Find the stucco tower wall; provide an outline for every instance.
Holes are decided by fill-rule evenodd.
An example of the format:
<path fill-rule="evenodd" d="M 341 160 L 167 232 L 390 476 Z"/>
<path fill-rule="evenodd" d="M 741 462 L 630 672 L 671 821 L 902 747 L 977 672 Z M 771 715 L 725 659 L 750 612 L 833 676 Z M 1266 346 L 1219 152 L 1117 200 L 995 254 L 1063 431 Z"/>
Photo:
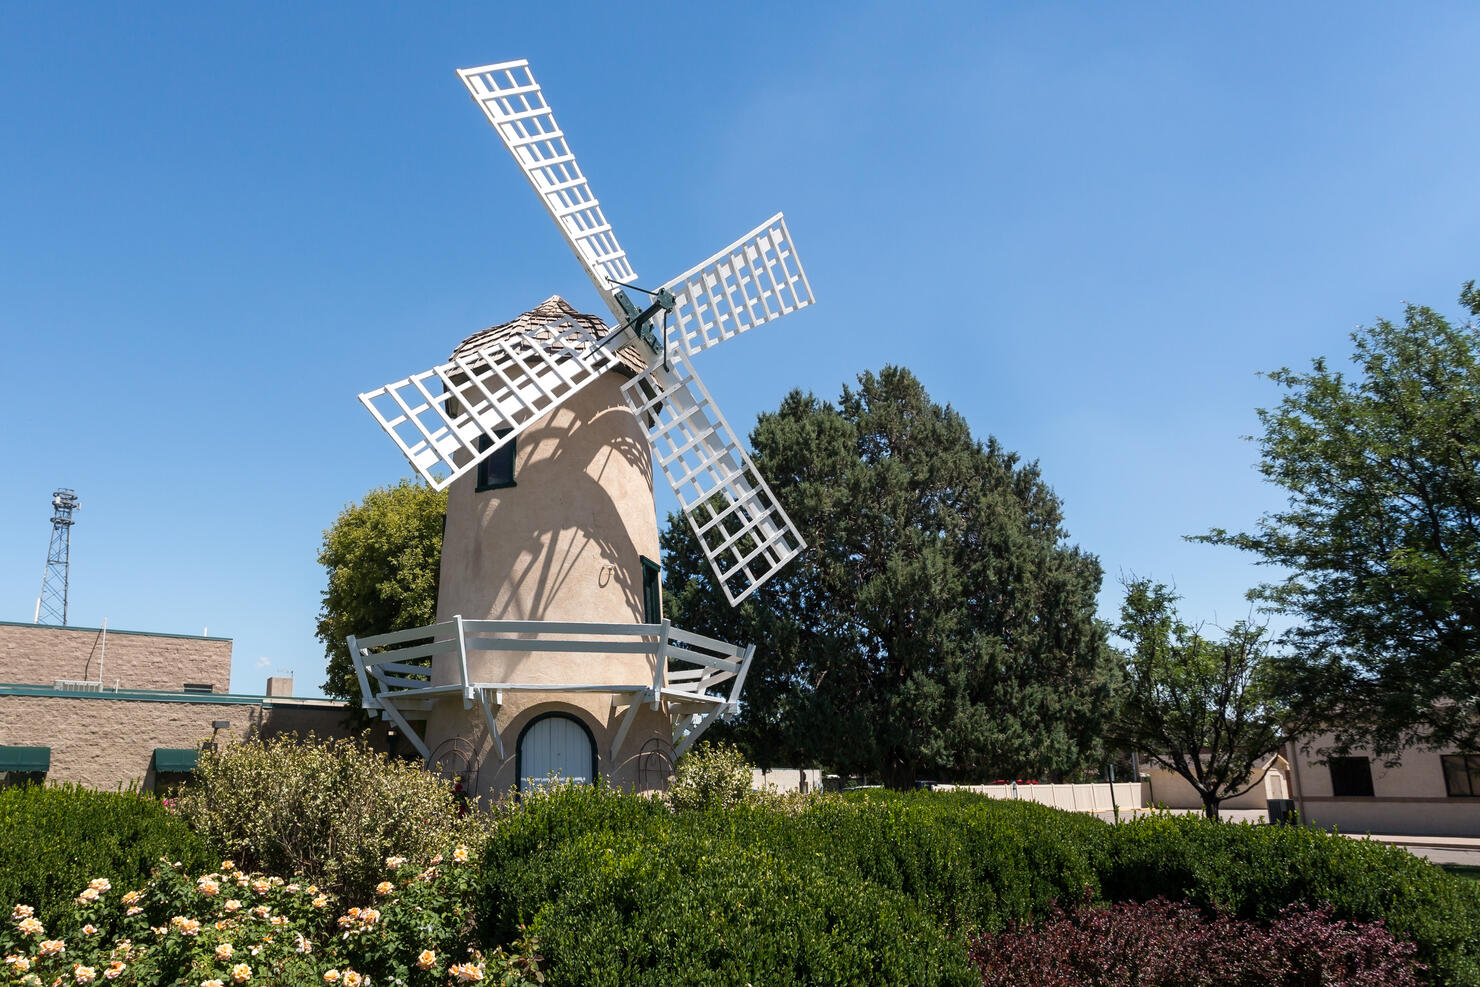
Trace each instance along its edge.
<path fill-rule="evenodd" d="M 476 491 L 476 476 L 470 473 L 451 486 L 443 545 L 437 618 L 632 623 L 643 621 L 642 558 L 659 558 L 650 449 L 641 427 L 621 397 L 622 374 L 611 371 L 518 436 L 513 487 Z M 653 659 L 638 655 L 519 652 L 469 652 L 469 674 L 474 681 L 493 682 L 640 684 L 653 681 Z M 479 742 L 485 767 L 480 773 L 479 789 L 506 788 L 512 783 L 514 747 L 520 722 L 554 701 L 591 726 L 602 759 L 601 770 L 608 774 L 610 693 L 594 693 L 587 696 L 507 693 L 499 722 L 510 764 L 496 771 L 488 739 Z M 454 700 L 440 702 L 428 715 L 427 741 L 433 749 L 450 737 L 484 734 L 481 714 Z M 667 729 L 666 719 L 654 711 L 634 725 L 629 737 L 638 743 Z M 433 663 L 434 683 L 458 681 L 457 655 L 445 655 Z"/>

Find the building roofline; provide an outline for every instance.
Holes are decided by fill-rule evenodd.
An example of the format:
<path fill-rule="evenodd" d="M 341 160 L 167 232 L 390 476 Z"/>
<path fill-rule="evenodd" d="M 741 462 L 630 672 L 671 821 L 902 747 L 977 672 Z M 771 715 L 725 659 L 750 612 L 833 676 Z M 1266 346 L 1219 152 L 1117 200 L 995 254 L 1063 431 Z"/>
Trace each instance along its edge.
<path fill-rule="evenodd" d="M 226 693 L 198 693 L 157 690 L 125 689 L 102 691 L 87 691 L 58 689 L 51 686 L 9 683 L 0 683 L 0 696 L 19 696 L 145 702 L 190 703 L 209 705 L 257 705 L 266 708 L 285 706 L 348 708 L 348 704 L 343 701 L 324 698 L 253 695 Z"/>
<path fill-rule="evenodd" d="M 179 638 L 208 641 L 233 642 L 233 638 L 214 636 L 128 630 L 110 627 L 106 629 L 109 634 L 167 638 Z M 102 632 L 105 628 L 70 625 L 41 624 L 30 622 L 0 620 L 0 626 L 32 627 L 57 630 Z"/>

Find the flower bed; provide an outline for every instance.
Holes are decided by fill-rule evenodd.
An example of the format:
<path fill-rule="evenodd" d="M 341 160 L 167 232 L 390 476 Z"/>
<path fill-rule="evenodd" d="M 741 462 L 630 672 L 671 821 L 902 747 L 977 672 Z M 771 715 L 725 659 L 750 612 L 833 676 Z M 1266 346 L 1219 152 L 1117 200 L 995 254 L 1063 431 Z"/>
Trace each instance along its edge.
<path fill-rule="evenodd" d="M 250 984 L 367 987 L 372 984 L 431 985 L 464 982 L 520 983 L 540 977 L 534 940 L 525 935 L 509 951 L 480 952 L 471 942 L 475 855 L 466 847 L 455 847 L 416 866 L 403 857 L 389 857 L 373 900 L 341 911 L 333 896 L 313 885 L 238 869 L 227 860 L 215 871 L 191 878 L 178 863 L 163 861 L 143 887 L 124 891 L 103 877 L 93 879 L 48 928 L 27 904 L 16 904 L 0 936 L 4 962 L 0 983 L 26 987 L 99 983 L 209 987 Z"/>

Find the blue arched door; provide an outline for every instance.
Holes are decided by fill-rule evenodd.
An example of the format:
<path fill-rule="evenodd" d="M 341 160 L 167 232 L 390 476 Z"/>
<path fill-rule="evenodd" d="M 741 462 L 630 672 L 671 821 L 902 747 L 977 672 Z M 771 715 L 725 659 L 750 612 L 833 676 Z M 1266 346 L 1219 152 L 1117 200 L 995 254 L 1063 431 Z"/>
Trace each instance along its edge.
<path fill-rule="evenodd" d="M 519 735 L 516 760 L 519 790 L 527 790 L 546 784 L 552 777 L 579 784 L 591 784 L 596 776 L 596 752 L 593 737 L 584 723 L 567 713 L 547 713 L 532 720 Z"/>

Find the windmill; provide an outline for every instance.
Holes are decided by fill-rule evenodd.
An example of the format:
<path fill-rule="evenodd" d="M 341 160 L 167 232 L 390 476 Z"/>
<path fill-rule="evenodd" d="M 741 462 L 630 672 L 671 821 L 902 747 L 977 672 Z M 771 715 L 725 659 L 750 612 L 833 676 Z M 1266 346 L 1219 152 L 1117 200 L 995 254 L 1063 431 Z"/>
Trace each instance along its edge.
<path fill-rule="evenodd" d="M 519 166 L 609 310 L 613 326 L 554 297 L 516 319 L 469 336 L 442 364 L 359 395 L 362 402 L 428 485 L 450 493 L 436 625 L 349 641 L 366 707 L 394 721 L 430 763 L 433 748 L 473 727 L 467 711 L 481 705 L 489 790 L 528 786 L 551 770 L 567 777 L 633 779 L 638 750 L 677 757 L 717 718 L 733 715 L 754 651 L 673 627 L 659 613 L 654 468 L 661 470 L 730 604 L 737 606 L 806 546 L 724 418 L 691 363 L 694 355 L 814 301 L 784 219 L 779 213 L 694 267 L 651 290 L 642 288 L 525 59 L 460 70 L 458 75 Z M 503 738 L 518 730 L 512 754 Z M 647 296 L 640 308 L 629 292 Z"/>

